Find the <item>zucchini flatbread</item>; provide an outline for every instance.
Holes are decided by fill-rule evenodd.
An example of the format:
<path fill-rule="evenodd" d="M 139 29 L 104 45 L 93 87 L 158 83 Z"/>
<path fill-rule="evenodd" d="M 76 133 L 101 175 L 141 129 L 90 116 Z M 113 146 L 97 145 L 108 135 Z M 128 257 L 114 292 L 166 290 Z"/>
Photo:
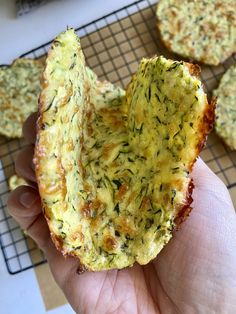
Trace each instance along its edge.
<path fill-rule="evenodd" d="M 202 85 L 198 78 L 199 68 L 190 64 L 168 60 L 163 57 L 157 57 L 142 60 L 126 91 L 107 82 L 100 82 L 95 74 L 86 65 L 80 42 L 73 30 L 67 30 L 55 39 L 49 52 L 43 79 L 43 89 L 41 94 L 34 163 L 44 211 L 54 243 L 63 254 L 78 257 L 80 261 L 87 269 L 95 271 L 132 266 L 135 262 L 146 264 L 154 258 L 171 238 L 173 229 L 187 216 L 190 210 L 192 184 L 189 174 L 214 120 L 214 104 L 208 104 Z"/>
<path fill-rule="evenodd" d="M 163 42 L 169 50 L 191 60 L 194 60 L 211 65 L 217 65 L 225 60 L 236 51 L 236 5 L 235 0 L 224 0 L 226 1 L 216 0 L 193 1 L 185 0 L 159 0 L 157 7 L 157 13 L 158 26 Z"/>
<path fill-rule="evenodd" d="M 40 92 L 40 78 L 42 74 L 44 66 L 44 58 L 36 60 L 32 59 L 16 59 L 11 66 L 4 66 L 0 68 L 0 134 L 1 134 L 10 138 L 18 138 L 22 137 L 22 126 L 28 116 L 33 112 L 37 110 L 38 104 L 38 99 Z"/>
<path fill-rule="evenodd" d="M 214 91 L 214 94 L 217 98 L 216 114 L 215 129 L 217 133 L 224 141 L 230 148 L 236 150 L 236 62 L 228 69 L 221 79 L 219 87 Z"/>

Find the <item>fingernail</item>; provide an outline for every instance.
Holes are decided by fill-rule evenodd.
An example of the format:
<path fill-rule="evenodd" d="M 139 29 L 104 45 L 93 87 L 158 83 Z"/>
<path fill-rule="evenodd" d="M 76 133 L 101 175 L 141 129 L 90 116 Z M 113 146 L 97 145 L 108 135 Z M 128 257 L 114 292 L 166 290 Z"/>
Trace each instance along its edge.
<path fill-rule="evenodd" d="M 35 193 L 31 192 L 27 192 L 23 193 L 20 197 L 20 202 L 24 207 L 29 208 L 31 207 L 36 200 L 37 199 L 37 195 Z"/>

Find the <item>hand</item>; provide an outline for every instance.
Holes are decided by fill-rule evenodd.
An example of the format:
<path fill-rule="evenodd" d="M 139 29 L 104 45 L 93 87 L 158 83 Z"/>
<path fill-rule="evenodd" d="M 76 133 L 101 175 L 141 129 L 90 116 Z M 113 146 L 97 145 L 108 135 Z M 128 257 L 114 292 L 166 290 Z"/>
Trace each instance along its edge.
<path fill-rule="evenodd" d="M 35 127 L 36 115 L 34 114 L 27 121 L 24 126 L 24 137 L 31 144 L 20 152 L 16 162 L 16 172 L 32 183 L 31 187 L 21 186 L 11 193 L 8 202 L 8 206 L 11 214 L 35 241 L 44 252 L 56 281 L 65 294 L 68 300 L 76 312 L 85 314 L 126 313 L 132 314 L 137 313 L 147 314 L 156 313 L 185 313 L 189 314 L 194 313 L 236 313 L 236 215 L 228 192 L 225 186 L 215 174 L 199 159 L 196 163 L 192 174 L 195 187 L 193 195 L 194 200 L 192 212 L 187 220 L 175 234 L 173 238 L 157 257 L 154 261 L 145 266 L 136 265 L 128 269 L 97 272 L 86 272 L 80 275 L 76 273 L 80 265 L 76 258 L 65 258 L 55 248 L 51 240 L 47 224 L 43 216 L 32 163 L 35 137 Z"/>

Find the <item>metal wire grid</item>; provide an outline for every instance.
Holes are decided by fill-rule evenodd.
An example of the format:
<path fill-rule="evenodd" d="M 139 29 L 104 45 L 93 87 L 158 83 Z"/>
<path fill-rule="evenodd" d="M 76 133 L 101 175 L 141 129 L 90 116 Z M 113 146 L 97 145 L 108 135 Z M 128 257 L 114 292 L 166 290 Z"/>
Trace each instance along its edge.
<path fill-rule="evenodd" d="M 97 74 L 101 80 L 106 79 L 121 86 L 125 87 L 129 81 L 131 76 L 136 70 L 139 62 L 142 57 L 162 54 L 171 58 L 178 59 L 178 57 L 170 53 L 163 47 L 156 29 L 156 22 L 155 13 L 156 1 L 150 0 L 140 0 L 136 2 L 77 29 L 77 32 L 81 39 L 81 44 L 88 64 Z M 17 153 L 24 145 L 24 140 L 8 140 L 2 137 L 0 140 L 0 204 L 0 240 L 3 253 L 9 273 L 14 274 L 35 266 L 45 262 L 45 258 L 33 241 L 26 236 L 13 219 L 9 216 L 6 206 L 6 202 L 9 191 L 7 181 L 10 176 L 14 173 L 14 160 Z M 213 171 L 222 179 L 230 190 L 236 186 L 236 152 L 230 151 L 214 133 L 209 137 L 207 145 L 202 153 L 202 157 Z M 202 79 L 209 94 L 217 86 L 222 75 L 231 64 L 236 61 L 235 55 L 227 60 L 224 64 L 217 67 L 204 66 L 202 69 Z M 51 43 L 47 43 L 21 56 L 21 57 L 38 58 L 46 53 Z"/>
<path fill-rule="evenodd" d="M 43 255 L 34 242 L 28 237 L 25 234 L 14 220 L 9 214 L 7 210 L 6 204 L 9 191 L 7 179 L 14 173 L 14 163 L 15 157 L 18 152 L 24 145 L 24 141 L 15 140 L 9 141 L 2 137 L 0 140 L 0 156 L 1 160 L 0 165 L 0 242 L 3 254 L 6 264 L 9 273 L 14 274 L 26 269 L 30 268 L 35 265 L 41 264 L 45 259 Z"/>

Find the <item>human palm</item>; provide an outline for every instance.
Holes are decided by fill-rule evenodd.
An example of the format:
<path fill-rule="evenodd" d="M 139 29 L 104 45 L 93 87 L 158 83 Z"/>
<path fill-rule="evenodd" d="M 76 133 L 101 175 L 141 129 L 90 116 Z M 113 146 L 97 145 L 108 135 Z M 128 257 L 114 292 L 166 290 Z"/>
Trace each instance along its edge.
<path fill-rule="evenodd" d="M 69 302 L 77 313 L 101 314 L 112 313 L 142 313 L 146 314 L 159 313 L 232 313 L 236 313 L 236 215 L 226 187 L 209 169 L 199 158 L 196 164 L 192 175 L 195 183 L 193 210 L 188 219 L 174 235 L 173 239 L 152 262 L 144 266 L 137 265 L 121 270 L 114 270 L 98 272 L 87 272 L 81 273 L 83 269 L 76 258 L 64 258 L 55 248 L 51 240 L 47 225 L 43 216 L 32 164 L 35 135 L 34 127 L 36 115 L 32 115 L 27 121 L 24 128 L 25 137 L 31 144 L 20 153 L 16 162 L 16 169 L 19 174 L 31 182 L 31 187 L 22 186 L 13 191 L 9 197 L 8 206 L 12 215 L 44 251 L 55 279 L 64 292 Z"/>

